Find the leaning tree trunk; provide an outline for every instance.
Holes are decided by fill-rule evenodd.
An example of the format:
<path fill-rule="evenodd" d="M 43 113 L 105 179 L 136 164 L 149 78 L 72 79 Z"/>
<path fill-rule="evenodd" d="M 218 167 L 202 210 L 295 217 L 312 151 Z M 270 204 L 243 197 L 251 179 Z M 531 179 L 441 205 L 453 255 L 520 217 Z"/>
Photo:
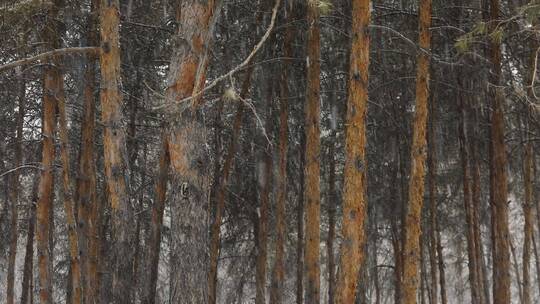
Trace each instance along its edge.
<path fill-rule="evenodd" d="M 317 1 L 309 0 L 307 4 L 307 20 L 308 24 L 307 45 L 307 76 L 305 110 L 305 132 L 306 136 L 305 173 L 305 240 L 304 261 L 306 269 L 305 303 L 316 304 L 320 303 L 320 259 L 319 257 L 320 247 L 320 157 L 320 46 L 319 9 Z"/>
<path fill-rule="evenodd" d="M 168 140 L 171 165 L 172 203 L 171 278 L 171 287 L 170 302 L 175 303 L 206 303 L 208 299 L 208 282 L 207 273 L 209 262 L 208 241 L 208 194 L 206 172 L 207 156 L 203 148 L 206 131 L 201 121 L 196 108 L 185 102 L 179 106 L 183 108 L 170 120 L 171 128 Z M 196 80 L 201 71 L 201 63 L 211 31 L 210 26 L 217 5 L 215 0 L 189 0 L 180 2 L 178 21 L 179 25 L 176 40 L 177 46 L 170 64 L 165 101 L 170 104 L 192 95 Z"/>
<path fill-rule="evenodd" d="M 367 185 L 366 178 L 367 167 L 365 157 L 366 135 L 366 125 L 365 121 L 367 109 L 368 93 L 369 61 L 369 49 L 370 41 L 368 28 L 370 20 L 370 0 L 354 0 L 352 4 L 352 27 L 348 101 L 346 125 L 347 125 L 345 148 L 345 164 L 343 202 L 343 220 L 342 229 L 343 241 L 341 246 L 339 270 L 336 289 L 336 304 L 354 303 L 360 268 L 364 261 L 364 253 L 366 237 L 365 224 L 367 213 L 365 193 Z"/>
<path fill-rule="evenodd" d="M 62 91 L 63 79 L 58 66 L 61 63 L 57 61 L 55 65 L 48 65 L 44 67 L 43 84 L 42 143 L 42 168 L 39 187 L 39 196 L 36 215 L 37 221 L 37 234 L 36 236 L 37 244 L 39 279 L 39 293 L 40 303 L 45 304 L 52 303 L 52 273 L 51 275 L 52 263 L 51 230 L 53 225 L 51 217 L 53 204 L 54 180 L 54 161 L 55 157 L 54 136 L 54 131 L 56 123 L 56 114 L 55 112 L 57 100 Z M 47 14 L 46 25 L 42 34 L 44 40 L 50 49 L 60 48 L 59 26 L 57 19 L 59 10 L 63 5 L 63 0 L 56 0 Z"/>
<path fill-rule="evenodd" d="M 100 56 L 101 76 L 101 96 L 102 120 L 104 127 L 104 154 L 105 176 L 107 187 L 107 194 L 111 209 L 111 215 L 112 243 L 111 247 L 112 283 L 112 303 L 131 303 L 132 266 L 134 255 L 133 243 L 134 233 L 133 221 L 134 217 L 133 208 L 130 202 L 129 193 L 129 178 L 125 128 L 122 111 L 123 98 L 120 89 L 121 84 L 120 69 L 119 22 L 120 24 L 119 1 L 101 0 L 101 44 L 103 49 Z"/>
<path fill-rule="evenodd" d="M 507 162 L 506 149 L 504 139 L 504 115 L 503 111 L 504 93 L 500 87 L 501 81 L 501 53 L 500 42 L 496 39 L 490 39 L 490 47 L 492 68 L 491 91 L 490 98 L 492 101 L 491 127 L 490 160 L 490 197 L 492 213 L 493 249 L 493 298 L 494 304 L 508 304 L 511 302 L 510 279 L 510 264 L 507 189 L 507 175 L 506 170 Z M 490 32 L 496 30 L 500 12 L 499 0 L 490 0 L 490 24 L 489 28 Z"/>
<path fill-rule="evenodd" d="M 429 86 L 429 52 L 431 48 L 431 37 L 430 33 L 432 0 L 420 0 L 419 15 L 419 30 L 420 34 L 419 41 L 420 47 L 417 65 L 416 92 L 416 100 L 415 113 L 413 127 L 413 137 L 411 149 L 411 170 L 409 184 L 409 202 L 405 224 L 406 233 L 404 245 L 404 269 L 402 293 L 402 298 L 403 304 L 413 304 L 417 303 L 417 292 L 419 280 L 418 274 L 419 246 L 419 239 L 421 232 L 421 213 L 423 204 L 426 150 L 426 128 L 428 112 Z"/>

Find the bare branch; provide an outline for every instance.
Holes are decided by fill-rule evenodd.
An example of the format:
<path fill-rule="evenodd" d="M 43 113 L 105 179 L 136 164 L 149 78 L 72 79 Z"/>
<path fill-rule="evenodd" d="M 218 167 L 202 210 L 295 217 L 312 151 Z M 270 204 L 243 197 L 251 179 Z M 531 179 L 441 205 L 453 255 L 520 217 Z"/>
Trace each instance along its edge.
<path fill-rule="evenodd" d="M 54 58 L 66 55 L 77 54 L 89 54 L 98 55 L 101 51 L 101 47 L 74 47 L 68 48 L 57 49 L 47 52 L 31 57 L 11 62 L 0 66 L 0 72 L 17 67 L 18 66 L 30 64 L 37 61 L 47 61 Z"/>

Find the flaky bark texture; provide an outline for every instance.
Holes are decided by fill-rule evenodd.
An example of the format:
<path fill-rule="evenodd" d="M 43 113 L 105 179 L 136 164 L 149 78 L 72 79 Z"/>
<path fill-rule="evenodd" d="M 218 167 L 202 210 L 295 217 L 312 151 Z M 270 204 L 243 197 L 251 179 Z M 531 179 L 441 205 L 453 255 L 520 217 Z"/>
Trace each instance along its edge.
<path fill-rule="evenodd" d="M 208 182 L 206 176 L 207 156 L 203 148 L 206 132 L 196 109 L 188 104 L 182 104 L 179 112 L 171 122 L 172 129 L 169 135 L 169 149 L 172 171 L 172 209 L 171 292 L 170 301 L 174 303 L 206 303 L 208 299 L 208 269 L 209 265 L 208 238 Z M 181 2 L 177 8 L 179 24 L 176 40 L 177 44 L 169 69 L 168 84 L 165 96 L 167 102 L 171 103 L 192 95 L 197 76 L 201 71 L 205 49 L 210 33 L 210 23 L 216 9 L 216 0 L 190 0 Z"/>
<path fill-rule="evenodd" d="M 63 79 L 61 73 L 56 64 L 45 66 L 43 76 L 43 102 L 42 125 L 42 168 L 39 187 L 39 198 L 37 206 L 37 233 L 36 238 L 37 244 L 39 279 L 39 293 L 40 303 L 47 304 L 52 303 L 52 279 L 51 275 L 52 265 L 52 248 L 50 240 L 52 227 L 51 218 L 51 213 L 53 201 L 54 185 L 53 181 L 55 152 L 54 141 L 54 131 L 56 124 L 56 104 L 62 93 Z M 57 0 L 47 14 L 46 25 L 42 34 L 43 40 L 48 43 L 48 47 L 52 49 L 60 47 L 60 40 L 58 36 L 59 25 L 57 20 L 58 12 L 63 5 L 62 0 Z"/>
<path fill-rule="evenodd" d="M 365 193 L 367 185 L 366 178 L 367 165 L 365 156 L 366 136 L 366 126 L 365 121 L 367 109 L 368 93 L 369 61 L 369 53 L 370 39 L 368 29 L 370 18 L 370 0 L 354 0 L 352 4 L 351 50 L 349 80 L 348 105 L 347 111 L 345 152 L 346 158 L 345 163 L 343 205 L 343 220 L 342 231 L 343 241 L 341 246 L 339 271 L 336 290 L 337 304 L 354 303 L 360 268 L 364 261 L 365 255 L 364 251 L 366 238 L 365 223 L 367 212 Z"/>
<path fill-rule="evenodd" d="M 134 220 L 133 208 L 129 200 L 129 180 L 125 128 L 122 111 L 123 98 L 121 94 L 119 28 L 120 18 L 119 1 L 101 0 L 101 43 L 103 50 L 100 57 L 101 75 L 101 93 L 100 97 L 102 110 L 101 116 L 104 127 L 104 156 L 105 176 L 107 187 L 107 193 L 111 208 L 112 242 L 111 246 L 112 282 L 112 289 L 113 303 L 132 303 L 131 298 L 132 266 L 134 255 L 133 241 L 134 235 L 133 218 Z"/>
<path fill-rule="evenodd" d="M 501 80 L 501 55 L 500 42 L 496 39 L 490 39 L 490 51 L 492 67 L 491 80 L 492 84 L 490 98 L 492 101 L 491 128 L 490 159 L 490 196 L 492 215 L 493 277 L 493 298 L 494 304 L 509 304 L 511 300 L 510 281 L 510 264 L 508 215 L 507 192 L 507 174 L 506 170 L 507 162 L 506 149 L 504 141 L 504 114 L 503 112 L 504 94 L 500 86 Z M 490 22 L 489 31 L 495 30 L 499 19 L 500 9 L 498 0 L 490 0 Z"/>
<path fill-rule="evenodd" d="M 406 234 L 404 242 L 404 270 L 403 274 L 402 301 L 403 304 L 417 304 L 417 292 L 419 281 L 418 269 L 419 253 L 419 238 L 421 234 L 421 214 L 423 203 L 425 170 L 426 152 L 426 128 L 428 113 L 429 85 L 429 55 L 425 52 L 429 52 L 431 48 L 431 37 L 430 33 L 431 19 L 431 12 L 432 0 L 421 0 L 419 8 L 419 45 L 420 47 L 417 64 L 416 93 L 416 99 L 415 112 L 413 126 L 413 136 L 411 150 L 411 170 L 409 184 L 409 202 L 405 224 Z"/>
<path fill-rule="evenodd" d="M 307 45 L 307 87 L 305 105 L 305 124 L 306 144 L 305 159 L 306 163 L 305 170 L 305 239 L 304 260 L 306 272 L 305 275 L 305 303 L 316 304 L 320 303 L 320 259 L 319 255 L 320 251 L 320 179 L 320 46 L 319 9 L 317 2 L 309 0 L 307 4 L 307 20 L 308 24 Z"/>

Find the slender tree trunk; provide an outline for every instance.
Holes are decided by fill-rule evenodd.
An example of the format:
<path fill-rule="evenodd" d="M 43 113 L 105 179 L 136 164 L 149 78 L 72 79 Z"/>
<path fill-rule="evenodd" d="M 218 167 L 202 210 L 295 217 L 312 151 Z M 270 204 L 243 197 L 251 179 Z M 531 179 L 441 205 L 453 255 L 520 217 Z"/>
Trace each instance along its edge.
<path fill-rule="evenodd" d="M 175 303 L 204 303 L 208 301 L 208 271 L 209 267 L 208 210 L 207 202 L 208 188 L 205 168 L 207 157 L 203 148 L 206 131 L 201 122 L 196 108 L 188 103 L 183 103 L 184 110 L 180 109 L 171 124 L 171 130 L 169 136 L 169 149 L 172 171 L 171 184 L 176 186 L 172 192 L 172 203 L 171 282 L 170 302 Z M 166 103 L 172 103 L 192 95 L 197 77 L 201 72 L 200 66 L 211 29 L 210 24 L 216 10 L 216 2 L 212 0 L 190 0 L 179 3 L 177 8 L 179 28 L 176 37 L 178 44 L 170 64 L 167 89 L 165 95 Z"/>
<path fill-rule="evenodd" d="M 403 294 L 402 298 L 403 304 L 415 304 L 417 300 L 418 276 L 419 242 L 419 238 L 421 234 L 420 219 L 423 203 L 426 150 L 426 130 L 428 111 L 429 87 L 429 55 L 425 53 L 431 50 L 431 37 L 430 33 L 431 19 L 431 12 L 432 0 L 420 0 L 419 15 L 419 30 L 420 34 L 419 41 L 421 50 L 418 56 L 416 87 L 416 100 L 415 113 L 413 126 L 413 138 L 411 150 L 411 170 L 409 184 L 409 202 L 406 220 L 406 236 L 404 246 L 404 267 L 403 286 L 402 290 Z"/>
<path fill-rule="evenodd" d="M 279 304 L 283 303 L 283 288 L 285 276 L 285 258 L 286 226 L 287 179 L 288 181 L 287 170 L 288 134 L 289 102 L 290 93 L 288 81 L 288 74 L 290 71 L 287 64 L 283 64 L 280 77 L 280 113 L 279 118 L 280 122 L 279 131 L 279 145 L 278 149 L 279 153 L 279 173 L 277 183 L 278 191 L 276 205 L 276 238 L 275 261 L 272 272 L 270 295 L 270 303 Z M 289 26 L 286 31 L 283 46 L 283 57 L 293 57 L 292 44 L 295 33 L 293 27 Z M 288 22 L 295 20 L 294 17 L 290 17 L 292 7 L 287 11 Z"/>
<path fill-rule="evenodd" d="M 336 180 L 335 173 L 335 146 L 334 142 L 336 138 L 336 133 L 334 129 L 330 137 L 328 155 L 329 171 L 328 188 L 329 186 L 328 195 L 328 226 L 329 224 L 327 240 L 327 261 L 328 283 L 328 304 L 334 304 L 336 279 L 334 249 L 335 231 L 336 222 L 335 221 L 337 199 L 335 187 Z"/>
<path fill-rule="evenodd" d="M 504 95 L 500 86 L 501 82 L 501 56 L 500 42 L 495 39 L 490 39 L 490 45 L 492 68 L 492 77 L 491 81 L 492 87 L 491 95 L 493 111 L 491 117 L 490 169 L 490 187 L 493 229 L 493 296 L 494 304 L 508 304 L 511 302 L 510 279 L 510 270 L 508 213 L 507 190 L 507 175 L 506 170 L 507 162 L 506 149 L 504 139 L 504 130 L 505 128 L 503 106 L 504 102 Z M 490 0 L 490 21 L 489 28 L 490 32 L 496 29 L 498 23 L 500 11 L 499 0 Z"/>
<path fill-rule="evenodd" d="M 89 56 L 84 77 L 85 83 L 83 94 L 84 98 L 83 107 L 83 119 L 81 125 L 81 137 L 79 161 L 79 177 L 77 185 L 77 199 L 79 235 L 79 241 L 84 297 L 86 304 L 97 304 L 100 286 L 100 278 L 98 271 L 100 260 L 99 254 L 100 250 L 100 219 L 101 207 L 96 197 L 96 170 L 94 152 L 95 124 L 95 105 L 97 100 L 95 95 L 96 79 L 95 57 Z M 91 14 L 88 23 L 88 45 L 97 45 L 99 40 L 97 30 L 100 7 L 100 0 L 92 0 Z"/>
<path fill-rule="evenodd" d="M 112 232 L 111 263 L 113 267 L 112 272 L 112 300 L 115 304 L 132 302 L 131 298 L 132 268 L 134 257 L 134 251 L 132 247 L 134 235 L 134 229 L 133 225 L 134 215 L 133 208 L 130 202 L 129 177 L 125 128 L 122 111 L 123 98 L 121 93 L 119 32 L 120 14 L 119 0 L 101 0 L 101 42 L 103 49 L 100 57 L 101 73 L 101 94 L 102 120 L 104 127 L 104 160 L 108 199 L 111 206 L 111 226 Z"/>
<path fill-rule="evenodd" d="M 256 267 L 256 293 L 255 304 L 266 304 L 266 284 L 268 251 L 267 247 L 268 241 L 268 219 L 270 200 L 270 196 L 272 191 L 273 177 L 273 153 L 271 145 L 264 137 L 260 136 L 260 147 L 266 147 L 261 149 L 260 154 L 260 161 L 263 169 L 259 171 L 260 195 L 260 203 L 258 211 L 259 220 Z M 272 128 L 272 108 L 274 85 L 274 80 L 271 78 L 267 80 L 267 87 L 268 91 L 267 96 L 265 129 L 269 132 Z M 269 134 L 271 140 L 272 136 Z"/>
<path fill-rule="evenodd" d="M 428 139 L 428 182 L 429 204 L 429 248 L 430 276 L 431 289 L 430 298 L 430 304 L 438 304 L 438 292 L 437 269 L 437 199 L 437 157 L 436 148 L 437 146 L 435 133 L 436 119 L 436 98 L 434 96 L 430 105 Z"/>
<path fill-rule="evenodd" d="M 517 288 L 518 293 L 519 303 L 523 303 L 523 285 L 521 279 L 522 278 L 519 271 L 519 267 L 518 260 L 516 252 L 515 247 L 512 240 L 510 240 L 510 250 L 512 261 L 512 266 L 513 266 L 516 278 Z"/>
<path fill-rule="evenodd" d="M 10 224 L 11 228 L 9 245 L 8 268 L 7 279 L 6 302 L 8 304 L 14 304 L 15 269 L 16 255 L 18 240 L 18 207 L 20 195 L 19 182 L 20 184 L 20 170 L 15 170 L 11 177 L 11 189 L 10 193 L 11 209 L 11 219 Z M 20 87 L 18 105 L 18 110 L 16 128 L 16 142 L 14 150 L 15 158 L 15 166 L 16 168 L 21 166 L 23 161 L 23 128 L 25 112 L 26 84 L 21 72 L 20 79 Z"/>
<path fill-rule="evenodd" d="M 51 238 L 53 227 L 51 215 L 52 214 L 54 185 L 54 161 L 55 157 L 54 136 L 54 131 L 56 124 L 56 115 L 55 111 L 57 100 L 61 94 L 63 81 L 59 68 L 53 65 L 44 66 L 43 82 L 42 145 L 42 168 L 39 187 L 39 196 L 36 215 L 37 221 L 37 233 L 36 238 L 37 242 L 39 281 L 39 291 L 40 303 L 44 304 L 48 304 L 52 303 L 52 246 Z M 60 48 L 60 39 L 58 31 L 59 25 L 57 20 L 58 12 L 63 5 L 62 0 L 56 0 L 47 13 L 46 25 L 42 34 L 45 41 L 50 49 Z"/>
<path fill-rule="evenodd" d="M 319 16 L 319 7 L 317 1 L 310 1 L 307 4 L 307 20 L 308 24 L 307 45 L 307 88 L 305 106 L 305 112 L 306 154 L 305 159 L 306 163 L 305 170 L 305 196 L 306 200 L 305 209 L 305 221 L 306 235 L 304 257 L 304 261 L 306 269 L 306 279 L 305 302 L 311 304 L 320 304 L 320 229 L 320 118 L 320 39 Z"/>
<path fill-rule="evenodd" d="M 538 253 L 538 251 L 535 239 L 534 232 L 531 237 L 532 245 L 535 258 L 536 274 L 537 283 L 540 290 L 540 261 Z"/>
<path fill-rule="evenodd" d="M 31 288 L 33 279 L 33 268 L 34 246 L 34 241 L 36 218 L 36 204 L 38 200 L 38 192 L 37 194 L 38 183 L 35 183 L 33 189 L 33 196 L 31 200 L 28 205 L 28 228 L 23 273 L 23 277 L 22 282 L 20 304 L 27 304 L 32 301 L 33 295 L 33 289 Z"/>
<path fill-rule="evenodd" d="M 460 93 L 459 108 L 460 113 L 459 136 L 460 150 L 462 166 L 463 182 L 463 195 L 464 207 L 466 218 L 466 233 L 468 260 L 470 289 L 471 293 L 471 304 L 480 304 L 479 294 L 481 291 L 479 288 L 477 273 L 478 269 L 477 264 L 478 260 L 477 260 L 475 244 L 474 223 L 473 206 L 472 202 L 471 183 L 471 179 L 469 159 L 469 143 L 467 135 L 468 131 L 467 127 L 466 102 L 464 97 Z M 462 87 L 460 79 L 457 80 L 461 87 Z M 462 78 L 462 75 L 457 76 Z"/>
<path fill-rule="evenodd" d="M 210 255 L 210 267 L 208 279 L 209 293 L 209 303 L 212 304 L 216 303 L 217 299 L 217 275 L 219 254 L 220 238 L 220 230 L 225 204 L 226 189 L 231 169 L 233 164 L 236 148 L 244 114 L 245 107 L 243 102 L 239 100 L 233 124 L 232 137 L 226 154 L 222 172 L 217 185 L 218 189 L 215 196 L 216 201 L 215 206 L 215 215 L 211 226 Z M 251 77 L 253 70 L 251 67 L 247 72 L 240 95 L 243 100 L 246 97 L 251 85 Z"/>
<path fill-rule="evenodd" d="M 441 304 L 446 304 L 448 303 L 447 298 L 446 285 L 445 270 L 445 266 L 443 252 L 443 248 L 441 243 L 440 228 L 439 222 L 437 221 L 436 225 L 437 237 L 436 241 L 437 245 L 438 270 L 439 270 L 440 293 L 441 297 Z"/>
<path fill-rule="evenodd" d="M 532 182 L 533 168 L 533 152 L 532 143 L 528 142 L 525 147 L 524 168 L 524 177 L 525 197 L 523 206 L 524 218 L 524 229 L 523 252 L 522 270 L 523 278 L 523 304 L 531 304 L 530 277 L 530 264 L 531 242 L 533 231 L 533 226 L 534 216 L 532 206 L 533 208 L 533 186 Z"/>
<path fill-rule="evenodd" d="M 351 3 L 353 20 L 351 30 L 352 34 L 350 64 L 348 102 L 347 113 L 345 150 L 346 156 L 345 162 L 343 208 L 343 220 L 342 229 L 343 241 L 341 247 L 338 279 L 336 288 L 337 298 L 336 304 L 354 303 L 360 267 L 364 262 L 366 236 L 365 225 L 367 214 L 365 194 L 367 185 L 366 178 L 367 165 L 365 157 L 366 135 L 366 128 L 365 119 L 367 110 L 369 66 L 369 52 L 370 38 L 368 32 L 368 28 L 370 20 L 370 0 L 356 0 Z"/>
<path fill-rule="evenodd" d="M 96 204 L 95 190 L 96 184 L 96 177 L 94 159 L 95 106 L 96 100 L 95 92 L 96 82 L 95 56 L 90 55 L 86 57 L 86 69 L 84 75 L 83 104 L 83 113 L 81 125 L 81 138 L 79 160 L 79 177 L 77 181 L 75 197 L 76 201 L 78 227 L 79 231 L 79 246 L 81 270 L 81 281 L 84 293 L 84 297 L 85 303 L 91 304 L 96 302 L 94 300 L 98 291 L 97 283 L 97 257 L 94 250 L 90 254 L 89 247 L 91 251 L 96 247 L 95 240 L 97 234 L 95 228 L 97 224 L 97 219 L 90 216 L 91 212 L 90 209 L 94 208 Z M 99 5 L 100 0 L 92 0 L 90 14 L 88 20 L 87 43 L 92 46 L 98 45 L 98 33 L 97 28 L 99 20 Z"/>
<path fill-rule="evenodd" d="M 477 109 L 474 109 L 473 116 L 473 137 L 470 143 L 471 158 L 472 178 L 472 194 L 473 214 L 474 242 L 475 240 L 476 257 L 478 262 L 477 267 L 479 289 L 482 293 L 482 304 L 490 304 L 489 287 L 485 262 L 484 259 L 484 255 L 483 244 L 481 236 L 481 225 L 480 221 L 481 203 L 480 164 L 478 158 L 478 128 Z"/>
<path fill-rule="evenodd" d="M 299 159 L 300 168 L 299 177 L 299 183 L 298 200 L 296 208 L 297 227 L 296 270 L 296 304 L 303 304 L 304 285 L 303 281 L 304 277 L 304 238 L 304 211 L 305 199 L 304 195 L 305 193 L 304 189 L 305 185 L 305 171 L 301 168 L 305 168 L 305 154 L 306 146 L 305 133 L 302 127 L 301 127 Z"/>
<path fill-rule="evenodd" d="M 70 259 L 71 285 L 72 290 L 71 299 L 67 300 L 75 304 L 80 304 L 82 300 L 81 271 L 81 267 L 79 257 L 79 249 L 77 225 L 75 218 L 74 202 L 72 190 L 72 180 L 70 174 L 69 140 L 68 135 L 67 117 L 65 105 L 65 100 L 63 79 L 63 75 L 59 74 L 62 79 L 56 100 L 56 104 L 58 113 L 59 126 L 60 148 L 62 167 L 63 193 L 64 197 L 64 209 L 66 216 L 68 231 L 68 238 Z"/>
<path fill-rule="evenodd" d="M 420 298 L 421 304 L 425 304 L 427 303 L 426 298 L 426 292 L 427 286 L 425 278 L 426 278 L 425 257 L 425 241 L 424 237 L 420 236 Z M 429 296 L 429 291 L 428 294 Z"/>
<path fill-rule="evenodd" d="M 165 127 L 163 127 L 162 134 L 162 147 L 160 153 L 158 177 L 155 190 L 156 196 L 154 205 L 152 207 L 150 232 L 147 256 L 149 275 L 148 283 L 146 287 L 146 290 L 143 294 L 142 302 L 145 304 L 151 304 L 155 303 L 159 261 L 161 245 L 161 239 L 163 220 L 163 216 L 165 207 L 168 177 L 168 171 L 170 163 L 169 149 Z"/>

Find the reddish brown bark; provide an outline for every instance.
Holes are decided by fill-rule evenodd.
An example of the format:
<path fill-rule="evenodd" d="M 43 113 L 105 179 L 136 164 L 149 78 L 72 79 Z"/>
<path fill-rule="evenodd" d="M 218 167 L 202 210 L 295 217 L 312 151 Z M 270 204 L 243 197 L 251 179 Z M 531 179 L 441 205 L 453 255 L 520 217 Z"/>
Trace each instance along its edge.
<path fill-rule="evenodd" d="M 96 174 L 94 150 L 95 124 L 95 111 L 96 97 L 94 93 L 96 86 L 96 74 L 95 63 L 96 57 L 87 55 L 87 64 L 85 74 L 85 84 L 83 92 L 83 114 L 81 126 L 81 137 L 79 161 L 79 177 L 77 181 L 77 198 L 79 241 L 83 285 L 85 304 L 97 304 L 100 286 L 100 277 L 98 273 L 100 260 L 99 256 L 100 250 L 100 235 L 99 231 L 101 207 L 96 196 Z M 99 40 L 97 30 L 100 0 L 92 0 L 91 14 L 88 23 L 88 44 L 97 45 Z"/>
<path fill-rule="evenodd" d="M 134 220 L 133 208 L 129 200 L 129 172 L 127 156 L 126 137 L 122 111 L 123 98 L 120 89 L 121 84 L 120 71 L 119 23 L 120 23 L 119 1 L 101 0 L 101 43 L 103 50 L 100 57 L 101 77 L 101 93 L 100 97 L 102 111 L 101 115 L 104 128 L 104 154 L 105 176 L 107 187 L 107 194 L 111 209 L 112 245 L 111 249 L 112 281 L 112 303 L 131 303 L 132 284 L 132 268 L 134 256 L 134 251 L 132 247 L 134 235 L 133 218 Z"/>
<path fill-rule="evenodd" d="M 368 29 L 370 18 L 370 0 L 357 0 L 352 2 L 352 12 L 353 20 L 351 28 L 352 33 L 349 80 L 348 105 L 347 109 L 345 153 L 346 157 L 345 162 L 343 206 L 343 222 L 342 229 L 343 241 L 341 245 L 340 264 L 336 290 L 336 304 L 354 303 L 360 267 L 364 262 L 364 249 L 366 240 L 365 223 L 367 215 L 367 205 L 365 194 L 367 185 L 366 178 L 367 165 L 365 156 L 366 136 L 366 125 L 365 121 L 367 109 L 368 93 L 369 61 L 369 51 L 370 39 Z"/>
<path fill-rule="evenodd" d="M 432 0 L 421 0 L 419 8 L 419 45 L 421 49 L 418 56 L 416 86 L 416 99 L 415 112 L 413 126 L 413 136 L 411 150 L 411 170 L 409 184 L 409 202 L 405 225 L 406 233 L 403 252 L 404 256 L 404 260 L 403 285 L 402 290 L 403 294 L 402 298 L 403 304 L 416 304 L 417 300 L 417 292 L 419 281 L 418 272 L 419 250 L 419 238 L 421 234 L 421 213 L 423 204 L 426 150 L 426 129 L 428 113 L 429 85 L 430 76 L 429 71 L 430 59 L 427 53 L 431 48 L 431 33 L 430 35 Z"/>
<path fill-rule="evenodd" d="M 197 109 L 191 104 L 180 105 L 184 108 L 171 121 L 171 131 L 169 135 L 169 148 L 172 172 L 171 183 L 177 188 L 173 190 L 172 202 L 173 206 L 171 262 L 171 301 L 177 303 L 203 303 L 208 301 L 208 249 L 209 243 L 207 229 L 208 211 L 206 206 L 208 187 L 205 175 L 206 156 L 203 149 L 206 130 L 199 120 Z M 173 103 L 192 95 L 197 76 L 201 71 L 201 63 L 209 37 L 210 23 L 216 10 L 216 2 L 212 0 L 190 0 L 179 3 L 177 8 L 179 25 L 177 36 L 179 43 L 173 55 L 169 69 L 168 86 L 165 94 L 166 102 Z"/>
<path fill-rule="evenodd" d="M 51 240 L 53 223 L 51 218 L 52 210 L 54 187 L 54 161 L 55 157 L 54 136 L 54 131 L 56 124 L 56 115 L 55 111 L 57 100 L 62 93 L 63 80 L 59 69 L 57 65 L 49 65 L 44 68 L 43 79 L 42 148 L 42 168 L 39 187 L 39 196 L 36 215 L 37 221 L 37 235 L 36 235 L 38 258 L 39 282 L 39 293 L 40 303 L 47 304 L 52 303 L 52 279 L 51 275 L 52 263 L 52 244 Z M 47 42 L 49 48 L 54 49 L 60 47 L 60 39 L 58 35 L 58 23 L 56 20 L 59 10 L 62 6 L 62 0 L 57 0 L 54 4 L 48 11 L 47 16 L 46 25 L 42 34 L 43 40 Z"/>
<path fill-rule="evenodd" d="M 305 158 L 306 163 L 305 170 L 305 238 L 304 262 L 306 271 L 305 303 L 316 304 L 320 303 L 320 229 L 320 117 L 320 46 L 319 9 L 317 1 L 308 1 L 307 6 L 307 20 L 308 24 L 307 43 L 307 76 L 305 108 L 306 153 Z"/>
<path fill-rule="evenodd" d="M 509 304 L 511 300 L 510 281 L 510 264 L 507 189 L 507 176 L 506 169 L 507 163 L 506 148 L 504 140 L 504 132 L 505 126 L 503 109 L 504 97 L 501 86 L 501 53 L 500 42 L 496 39 L 490 39 L 490 54 L 492 66 L 491 81 L 492 86 L 490 96 L 492 107 L 491 121 L 490 166 L 490 198 L 492 214 L 493 274 L 493 298 L 494 304 Z M 490 0 L 490 15 L 489 32 L 494 31 L 498 25 L 500 11 L 499 0 Z"/>

